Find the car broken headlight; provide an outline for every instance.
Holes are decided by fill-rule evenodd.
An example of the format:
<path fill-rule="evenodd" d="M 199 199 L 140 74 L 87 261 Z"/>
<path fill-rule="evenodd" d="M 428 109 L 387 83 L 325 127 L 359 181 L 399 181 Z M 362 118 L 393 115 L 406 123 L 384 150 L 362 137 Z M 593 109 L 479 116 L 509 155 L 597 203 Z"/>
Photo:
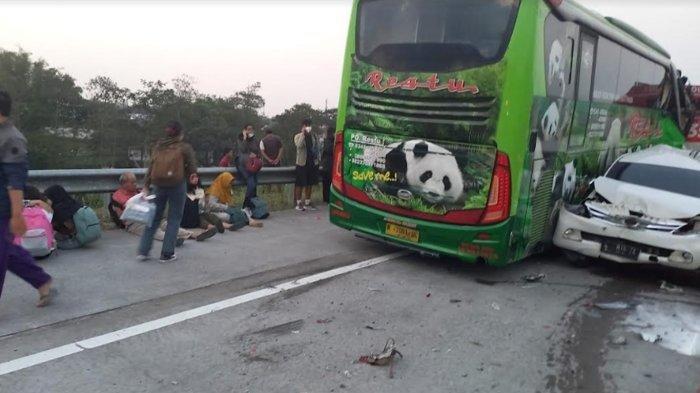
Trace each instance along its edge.
<path fill-rule="evenodd" d="M 584 204 L 570 205 L 568 204 L 564 206 L 566 210 L 575 215 L 587 218 L 590 218 L 590 214 L 588 209 Z"/>
<path fill-rule="evenodd" d="M 696 219 L 690 220 L 688 224 L 680 228 L 675 232 L 676 234 L 685 235 L 693 235 L 700 234 L 700 217 L 697 217 Z"/>

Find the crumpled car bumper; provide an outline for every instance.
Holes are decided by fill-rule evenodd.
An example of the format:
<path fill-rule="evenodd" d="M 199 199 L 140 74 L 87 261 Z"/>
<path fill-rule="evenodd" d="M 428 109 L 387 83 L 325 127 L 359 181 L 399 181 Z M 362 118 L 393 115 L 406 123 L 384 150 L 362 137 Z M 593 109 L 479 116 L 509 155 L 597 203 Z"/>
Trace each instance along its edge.
<path fill-rule="evenodd" d="M 688 270 L 700 269 L 700 234 L 678 235 L 666 232 L 643 229 L 631 229 L 623 226 L 615 225 L 607 221 L 593 217 L 589 218 L 577 215 L 562 207 L 560 212 L 558 224 L 553 239 L 554 244 L 561 248 L 579 253 L 594 258 L 601 258 L 620 263 L 658 264 Z M 619 241 L 621 240 L 641 250 L 636 259 L 603 252 L 603 243 L 607 241 Z M 688 253 L 692 255 L 692 261 L 685 260 L 680 261 L 678 256 L 683 253 Z"/>

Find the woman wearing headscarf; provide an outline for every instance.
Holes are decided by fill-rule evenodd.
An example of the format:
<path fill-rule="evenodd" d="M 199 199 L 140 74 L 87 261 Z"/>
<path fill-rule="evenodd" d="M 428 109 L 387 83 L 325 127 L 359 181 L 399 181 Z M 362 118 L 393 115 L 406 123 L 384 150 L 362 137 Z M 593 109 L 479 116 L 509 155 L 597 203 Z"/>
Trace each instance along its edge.
<path fill-rule="evenodd" d="M 55 230 L 64 233 L 70 233 L 72 230 L 73 224 L 72 220 L 74 215 L 83 205 L 71 197 L 63 187 L 59 185 L 54 185 L 45 190 L 45 196 L 51 201 L 51 205 L 54 212 L 54 216 L 52 222 Z"/>
<path fill-rule="evenodd" d="M 217 232 L 222 233 L 226 230 L 226 225 L 216 216 L 206 211 L 206 198 L 205 193 L 201 186 L 201 182 L 197 174 L 188 180 L 187 195 L 181 223 L 181 227 L 193 232 L 193 238 L 197 241 L 203 241 L 216 235 Z"/>
<path fill-rule="evenodd" d="M 56 233 L 57 247 L 64 250 L 80 248 L 100 238 L 101 234 L 100 222 L 98 217 L 92 209 L 84 206 L 70 196 L 62 186 L 56 185 L 50 187 L 44 192 L 51 204 L 53 211 L 52 225 Z"/>
<path fill-rule="evenodd" d="M 29 184 L 25 186 L 24 193 L 25 199 L 29 201 L 27 207 L 39 207 L 43 209 L 46 213 L 50 222 L 53 218 L 53 210 L 46 195 L 42 193 L 39 189 Z"/>
<path fill-rule="evenodd" d="M 238 213 L 237 209 L 231 206 L 233 199 L 232 189 L 235 178 L 230 172 L 224 172 L 217 177 L 207 191 L 207 201 L 206 205 L 208 210 L 213 213 L 224 213 L 229 216 L 228 222 L 232 222 L 231 216 Z M 261 227 L 263 226 L 262 222 L 255 220 L 248 216 L 248 225 L 256 227 Z"/>

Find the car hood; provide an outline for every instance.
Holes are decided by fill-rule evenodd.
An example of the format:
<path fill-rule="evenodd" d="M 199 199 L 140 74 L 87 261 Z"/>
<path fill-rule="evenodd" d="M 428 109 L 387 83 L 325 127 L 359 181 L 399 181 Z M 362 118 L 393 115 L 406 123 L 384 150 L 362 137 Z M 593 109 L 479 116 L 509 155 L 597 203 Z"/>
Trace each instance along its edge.
<path fill-rule="evenodd" d="M 595 191 L 601 196 L 614 205 L 622 206 L 630 211 L 642 213 L 647 216 L 662 219 L 690 219 L 700 215 L 700 198 L 693 197 L 627 183 L 604 177 L 600 177 L 594 181 Z"/>

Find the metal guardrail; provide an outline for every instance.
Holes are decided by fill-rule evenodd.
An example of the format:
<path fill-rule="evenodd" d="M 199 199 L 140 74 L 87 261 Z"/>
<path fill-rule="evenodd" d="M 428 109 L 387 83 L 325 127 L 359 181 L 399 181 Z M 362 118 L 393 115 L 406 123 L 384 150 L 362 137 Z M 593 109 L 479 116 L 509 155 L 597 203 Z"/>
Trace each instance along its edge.
<path fill-rule="evenodd" d="M 29 171 L 29 183 L 42 190 L 56 184 L 63 186 L 68 192 L 76 194 L 95 193 L 110 193 L 119 187 L 118 178 L 125 172 L 132 172 L 142 179 L 147 170 L 136 168 L 126 168 L 124 169 L 82 169 L 60 170 L 35 170 Z M 263 168 L 258 174 L 258 184 L 289 184 L 295 182 L 295 167 L 281 167 L 277 168 Z M 234 174 L 237 184 L 243 184 L 242 179 L 238 176 L 236 168 L 200 168 L 198 171 L 203 185 L 208 186 L 221 173 L 227 171 Z"/>

